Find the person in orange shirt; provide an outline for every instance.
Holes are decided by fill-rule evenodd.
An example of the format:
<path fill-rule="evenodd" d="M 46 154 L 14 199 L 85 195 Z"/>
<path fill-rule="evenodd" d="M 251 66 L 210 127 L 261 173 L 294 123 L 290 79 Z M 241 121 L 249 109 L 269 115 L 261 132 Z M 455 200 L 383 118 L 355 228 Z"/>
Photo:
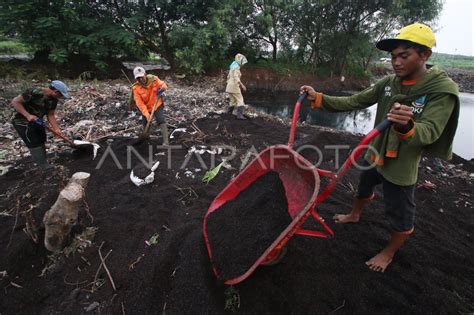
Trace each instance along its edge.
<path fill-rule="evenodd" d="M 151 117 L 151 113 L 156 101 L 158 108 L 155 110 L 154 117 L 159 125 L 163 138 L 163 145 L 169 145 L 169 134 L 167 124 L 164 115 L 164 107 L 163 98 L 157 99 L 158 90 L 165 91 L 168 87 L 165 81 L 160 80 L 157 76 L 149 74 L 147 76 L 145 69 L 142 67 L 136 67 L 133 72 L 136 81 L 132 86 L 132 90 L 133 98 L 137 107 L 145 118 L 144 123 L 145 125 Z"/>

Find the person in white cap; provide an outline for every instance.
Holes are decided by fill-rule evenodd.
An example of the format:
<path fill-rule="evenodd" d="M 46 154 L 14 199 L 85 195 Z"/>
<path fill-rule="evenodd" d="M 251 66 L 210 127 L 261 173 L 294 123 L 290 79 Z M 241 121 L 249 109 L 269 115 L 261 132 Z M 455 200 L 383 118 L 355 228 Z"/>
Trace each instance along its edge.
<path fill-rule="evenodd" d="M 49 87 L 45 88 L 32 88 L 28 89 L 23 93 L 14 98 L 11 103 L 16 112 L 12 120 L 13 126 L 28 148 L 35 163 L 44 170 L 54 167 L 47 162 L 45 143 L 47 138 L 45 128 L 42 122 L 45 114 L 52 129 L 61 134 L 61 132 L 55 117 L 55 111 L 59 98 L 69 98 L 68 89 L 67 85 L 61 81 L 55 80 L 50 83 Z"/>
<path fill-rule="evenodd" d="M 229 68 L 229 72 L 227 78 L 227 82 L 226 91 L 229 95 L 230 101 L 229 113 L 232 113 L 238 119 L 244 120 L 246 118 L 243 114 L 245 106 L 243 96 L 241 90 L 246 91 L 246 87 L 240 80 L 242 74 L 241 73 L 240 68 L 248 62 L 245 56 L 239 53 L 235 55 L 235 60 L 231 64 Z"/>
<path fill-rule="evenodd" d="M 132 96 L 137 107 L 145 118 L 144 123 L 146 123 L 151 117 L 151 113 L 156 101 L 158 106 L 154 114 L 154 117 L 159 125 L 163 139 L 163 145 L 169 145 L 169 134 L 167 124 L 164 115 L 164 104 L 162 96 L 158 100 L 158 90 L 165 91 L 168 87 L 165 81 L 160 80 L 157 76 L 149 74 L 147 76 L 145 69 L 142 67 L 136 67 L 133 71 L 134 77 L 136 81 L 132 86 Z"/>

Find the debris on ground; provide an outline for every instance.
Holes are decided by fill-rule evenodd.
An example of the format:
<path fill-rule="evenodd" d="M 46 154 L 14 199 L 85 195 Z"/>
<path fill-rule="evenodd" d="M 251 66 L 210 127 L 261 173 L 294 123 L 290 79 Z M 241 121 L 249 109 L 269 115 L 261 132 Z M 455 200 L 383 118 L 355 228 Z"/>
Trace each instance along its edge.
<path fill-rule="evenodd" d="M 318 212 L 335 233 L 333 240 L 295 237 L 287 244 L 288 251 L 280 263 L 274 266 L 260 267 L 246 280 L 235 287 L 236 293 L 225 295 L 226 289 L 214 277 L 203 237 L 202 222 L 207 209 L 214 199 L 238 173 L 249 152 L 259 152 L 270 145 L 287 143 L 290 122 L 264 115 L 245 121 L 238 121 L 230 114 L 221 113 L 227 108 L 225 92 L 217 90 L 215 81 L 190 85 L 171 80 L 165 111 L 172 129 L 186 127 L 186 131 L 175 133 L 169 145 L 176 145 L 170 160 L 168 151 L 158 148 L 161 142 L 159 130 L 155 129 L 148 143 L 135 147 L 138 154 L 161 164 L 151 184 L 141 187 L 130 184 L 130 171 L 142 163 L 134 154 L 128 167 L 127 148 L 141 130 L 140 114 L 125 112 L 129 86 L 121 81 L 76 83 L 71 92 L 73 99 L 58 107 L 61 124 L 72 135 L 101 144 L 96 159 L 78 153 L 51 137 L 48 141 L 49 158 L 56 167 L 47 177 L 32 166 L 27 151 L 7 121 L 0 124 L 3 155 L 0 165 L 9 169 L 0 179 L 0 271 L 6 274 L 0 278 L 0 313 L 84 313 L 89 306 L 93 313 L 171 313 L 219 314 L 237 309 L 236 313 L 330 313 L 335 310 L 369 313 L 470 313 L 474 302 L 472 245 L 473 241 L 472 224 L 474 171 L 468 161 L 456 157 L 439 168 L 432 158 L 424 157 L 419 170 L 419 183 L 428 181 L 437 186 L 436 190 L 421 188 L 416 190 L 417 218 L 415 231 L 383 275 L 370 271 L 363 263 L 383 248 L 389 237 L 390 228 L 385 219 L 383 197 L 369 203 L 359 224 L 347 225 L 335 224 L 331 219 L 335 213 L 349 211 L 354 193 L 346 187 L 357 187 L 359 172 L 351 168 L 327 201 L 318 207 Z M 30 219 L 39 222 L 73 174 L 78 171 L 91 173 L 83 207 L 71 235 L 71 241 L 86 228 L 98 228 L 91 246 L 52 261 L 55 267 L 41 273 L 49 264 L 49 253 L 41 242 L 36 243 L 23 231 Z M 318 146 L 342 144 L 353 147 L 361 138 L 352 134 L 313 126 L 298 126 L 296 137 L 301 143 Z M 202 183 L 202 174 L 213 168 L 216 156 L 234 166 L 221 172 L 208 184 Z M 335 150 L 322 150 L 324 158 L 318 168 L 335 171 Z M 187 153 L 194 146 L 197 150 L 223 147 L 222 155 Z M 310 162 L 317 163 L 319 152 L 307 150 L 300 153 Z M 159 232 L 159 240 L 151 247 L 143 243 Z M 109 250 L 103 255 L 96 247 L 105 241 Z M 229 158 L 228 145 L 236 149 L 234 159 Z M 117 156 L 117 161 L 105 153 L 108 147 Z M 379 186 L 375 192 L 380 197 L 382 192 Z M 184 175 L 188 169 L 195 177 Z M 38 227 L 40 237 L 45 229 Z M 303 133 L 313 136 L 300 138 Z"/>

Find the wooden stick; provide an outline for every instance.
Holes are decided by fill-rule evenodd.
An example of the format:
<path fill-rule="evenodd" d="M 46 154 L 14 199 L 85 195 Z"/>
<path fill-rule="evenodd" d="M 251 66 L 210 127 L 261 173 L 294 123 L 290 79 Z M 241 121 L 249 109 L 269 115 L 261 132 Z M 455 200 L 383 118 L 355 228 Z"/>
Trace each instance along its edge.
<path fill-rule="evenodd" d="M 90 126 L 90 127 L 87 133 L 85 138 L 87 142 L 88 141 L 90 140 L 91 133 L 94 127 L 95 126 Z"/>
<path fill-rule="evenodd" d="M 102 247 L 104 243 L 103 241 L 98 250 L 100 258 L 102 262 L 102 264 L 104 268 L 105 269 L 110 281 L 112 286 L 115 292 L 116 291 L 117 291 L 115 284 L 113 280 L 110 272 L 105 263 L 105 261 L 102 255 L 101 250 Z M 107 255 L 110 254 L 111 250 L 112 251 L 111 249 Z"/>
<path fill-rule="evenodd" d="M 100 271 L 102 267 L 102 262 L 99 266 L 98 270 L 96 272 L 94 279 L 94 283 L 97 282 L 97 279 Z M 108 258 L 108 257 L 111 252 L 110 250 L 104 258 L 104 260 Z"/>
<path fill-rule="evenodd" d="M 21 285 L 17 284 L 12 281 L 11 280 L 10 284 L 15 287 L 17 288 L 21 288 L 19 289 L 23 288 Z"/>
<path fill-rule="evenodd" d="M 87 280 L 81 282 L 71 283 L 67 281 L 66 280 L 67 275 L 65 275 L 63 279 L 63 281 L 66 285 L 77 286 L 82 284 L 87 283 Z"/>
<path fill-rule="evenodd" d="M 88 205 L 88 204 L 84 198 L 83 203 L 85 207 L 85 210 L 88 216 L 91 220 L 91 223 L 95 222 L 94 221 L 94 217 L 91 215 L 89 206 Z"/>
<path fill-rule="evenodd" d="M 17 225 L 18 219 L 19 209 L 20 199 L 17 200 L 16 212 L 15 221 L 10 237 L 9 241 L 7 245 L 7 249 L 8 249 L 11 243 L 15 229 Z"/>
<path fill-rule="evenodd" d="M 343 300 L 342 304 L 338 307 L 329 313 L 329 314 L 333 314 L 334 313 L 345 306 L 345 300 Z"/>
<path fill-rule="evenodd" d="M 205 135 L 205 133 L 196 126 L 194 120 L 192 123 L 192 127 L 197 131 L 200 133 Z"/>
<path fill-rule="evenodd" d="M 130 128 L 129 128 L 108 134 L 95 139 L 92 141 L 90 142 L 96 142 L 102 139 L 110 136 L 114 136 L 120 134 L 120 133 L 130 131 L 138 128 L 141 126 L 135 126 Z"/>
<path fill-rule="evenodd" d="M 131 86 L 133 84 L 129 78 L 123 70 L 122 68 L 121 71 L 124 75 L 130 84 Z"/>
<path fill-rule="evenodd" d="M 56 136 L 60 138 L 70 145 L 72 147 L 77 147 L 72 140 L 71 140 L 58 132 L 55 131 L 55 130 L 48 126 L 46 126 L 47 130 L 48 130 Z"/>

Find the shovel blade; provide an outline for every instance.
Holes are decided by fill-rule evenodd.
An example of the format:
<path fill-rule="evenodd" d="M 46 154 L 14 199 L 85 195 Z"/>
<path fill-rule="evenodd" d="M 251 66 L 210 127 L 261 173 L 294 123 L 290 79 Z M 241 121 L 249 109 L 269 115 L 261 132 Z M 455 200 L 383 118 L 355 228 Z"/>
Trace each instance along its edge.
<path fill-rule="evenodd" d="M 149 139 L 150 135 L 150 133 L 148 132 L 143 132 L 137 139 L 133 141 L 132 145 L 138 145 Z"/>

